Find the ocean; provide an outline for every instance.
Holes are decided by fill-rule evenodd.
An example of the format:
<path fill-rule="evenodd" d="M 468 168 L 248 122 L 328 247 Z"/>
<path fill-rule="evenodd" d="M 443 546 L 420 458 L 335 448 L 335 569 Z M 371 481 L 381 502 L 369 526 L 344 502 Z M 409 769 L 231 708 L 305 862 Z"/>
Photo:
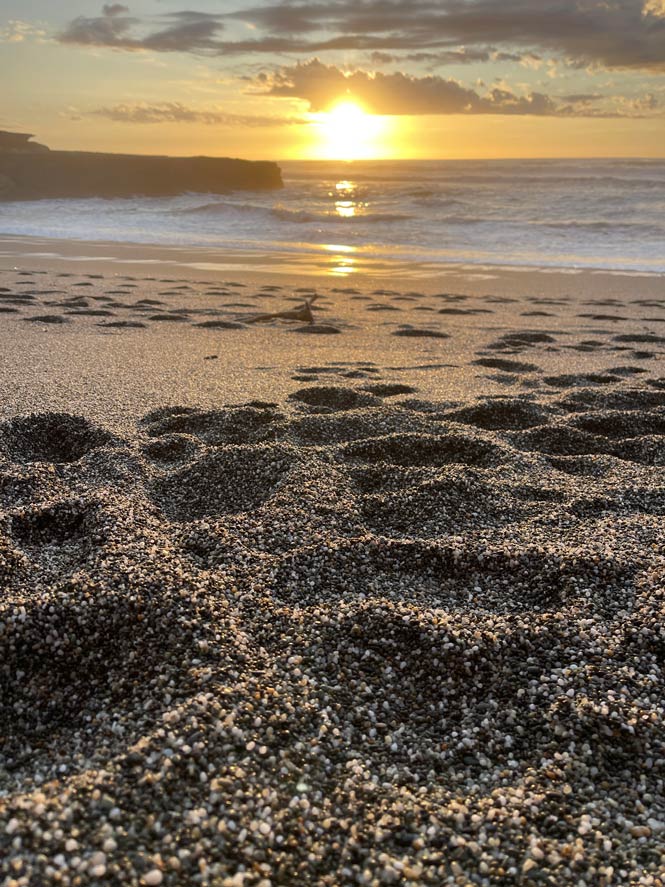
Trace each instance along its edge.
<path fill-rule="evenodd" d="M 281 162 L 285 188 L 276 192 L 238 192 L 221 195 L 188 193 L 174 198 L 87 199 L 0 203 L 0 233 L 7 235 L 148 244 L 317 257 L 333 254 L 341 272 L 363 261 L 412 262 L 435 268 L 445 264 L 570 269 L 607 269 L 617 271 L 665 273 L 665 160 L 613 160 Z"/>

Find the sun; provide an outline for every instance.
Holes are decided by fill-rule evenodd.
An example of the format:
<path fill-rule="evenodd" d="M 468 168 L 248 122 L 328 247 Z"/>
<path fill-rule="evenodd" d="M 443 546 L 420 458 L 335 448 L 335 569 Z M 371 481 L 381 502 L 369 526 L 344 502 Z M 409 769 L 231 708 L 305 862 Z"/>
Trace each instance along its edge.
<path fill-rule="evenodd" d="M 312 115 L 312 122 L 317 131 L 318 143 L 315 149 L 318 159 L 348 161 L 383 157 L 389 152 L 384 139 L 387 134 L 388 126 L 384 118 L 367 113 L 359 104 L 351 100 L 341 100 L 324 113 Z"/>

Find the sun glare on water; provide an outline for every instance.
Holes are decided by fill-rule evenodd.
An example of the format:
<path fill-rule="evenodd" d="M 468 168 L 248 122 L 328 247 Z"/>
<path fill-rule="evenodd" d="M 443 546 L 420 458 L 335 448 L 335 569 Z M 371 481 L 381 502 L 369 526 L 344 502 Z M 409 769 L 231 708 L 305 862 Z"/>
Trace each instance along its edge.
<path fill-rule="evenodd" d="M 369 114 L 354 102 L 345 100 L 333 106 L 329 112 L 313 115 L 312 121 L 317 130 L 318 144 L 315 150 L 318 158 L 324 160 L 343 160 L 347 161 L 380 158 L 390 153 L 386 140 L 388 126 L 384 118 Z"/>

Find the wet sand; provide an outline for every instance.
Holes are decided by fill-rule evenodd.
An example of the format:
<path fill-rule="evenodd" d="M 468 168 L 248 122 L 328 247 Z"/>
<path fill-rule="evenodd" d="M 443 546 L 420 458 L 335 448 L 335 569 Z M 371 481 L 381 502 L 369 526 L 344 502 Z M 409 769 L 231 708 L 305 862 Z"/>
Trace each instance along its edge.
<path fill-rule="evenodd" d="M 299 884 L 657 884 L 665 865 L 662 614 L 665 495 L 665 295 L 661 278 L 451 270 L 445 278 L 311 277 L 244 271 L 183 275 L 35 258 L 0 271 L 0 367 L 4 384 L 0 430 L 0 674 L 0 872 L 8 884 L 284 885 Z M 256 316 L 296 309 L 313 296 L 314 324 Z"/>

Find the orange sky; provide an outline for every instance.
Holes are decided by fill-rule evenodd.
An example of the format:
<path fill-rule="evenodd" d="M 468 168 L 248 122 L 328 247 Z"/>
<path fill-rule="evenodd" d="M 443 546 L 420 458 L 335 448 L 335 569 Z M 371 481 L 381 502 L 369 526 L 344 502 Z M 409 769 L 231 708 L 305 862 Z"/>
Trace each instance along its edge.
<path fill-rule="evenodd" d="M 576 1 L 562 0 L 554 19 L 538 4 L 526 13 L 518 0 L 468 0 L 461 13 L 455 0 L 433 4 L 420 0 L 369 0 L 331 5 L 315 0 L 297 5 L 201 0 L 186 12 L 173 0 L 141 0 L 130 7 L 117 3 L 93 6 L 89 2 L 6 1 L 0 14 L 0 75 L 3 83 L 0 128 L 28 131 L 52 147 L 151 153 L 230 155 L 273 159 L 365 156 L 431 158 L 665 156 L 665 7 L 660 0 L 587 1 L 582 19 Z M 374 119 L 357 114 L 328 119 L 326 113 L 343 101 L 363 107 Z"/>

